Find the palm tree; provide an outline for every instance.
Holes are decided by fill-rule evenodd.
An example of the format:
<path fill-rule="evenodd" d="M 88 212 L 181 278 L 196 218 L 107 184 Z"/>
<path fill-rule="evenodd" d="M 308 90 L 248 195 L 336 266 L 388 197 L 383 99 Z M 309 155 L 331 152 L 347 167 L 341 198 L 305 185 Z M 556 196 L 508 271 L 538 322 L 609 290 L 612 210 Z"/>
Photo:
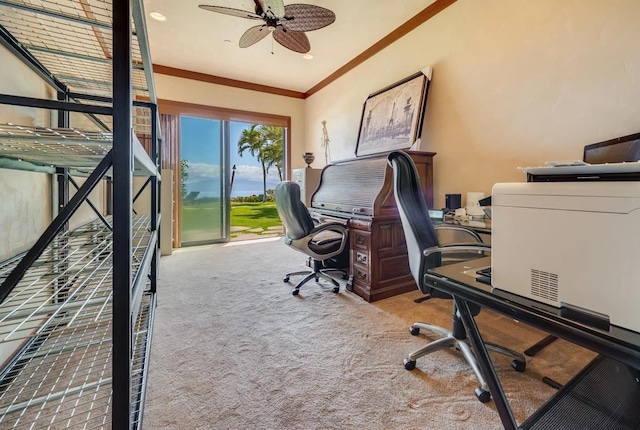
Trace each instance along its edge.
<path fill-rule="evenodd" d="M 249 128 L 242 131 L 238 143 L 238 153 L 241 157 L 246 150 L 261 163 L 263 176 L 263 201 L 266 201 L 266 178 L 270 167 L 275 166 L 278 171 L 279 179 L 283 181 L 283 128 L 274 126 L 258 125 L 252 124 Z"/>
<path fill-rule="evenodd" d="M 186 185 L 187 180 L 189 175 L 188 171 L 189 167 L 189 161 L 183 158 L 180 162 L 180 195 L 182 200 L 187 196 Z"/>
<path fill-rule="evenodd" d="M 253 124 L 248 129 L 244 129 L 241 134 L 238 141 L 238 154 L 242 157 L 245 151 L 247 151 L 261 163 L 263 178 L 263 202 L 266 202 L 266 178 L 268 169 L 267 166 L 267 161 L 265 155 L 266 145 L 266 141 L 259 125 Z"/>
<path fill-rule="evenodd" d="M 274 126 L 262 126 L 262 131 L 266 141 L 268 144 L 264 152 L 267 163 L 267 174 L 270 167 L 275 166 L 278 172 L 279 180 L 283 181 L 283 128 Z"/>

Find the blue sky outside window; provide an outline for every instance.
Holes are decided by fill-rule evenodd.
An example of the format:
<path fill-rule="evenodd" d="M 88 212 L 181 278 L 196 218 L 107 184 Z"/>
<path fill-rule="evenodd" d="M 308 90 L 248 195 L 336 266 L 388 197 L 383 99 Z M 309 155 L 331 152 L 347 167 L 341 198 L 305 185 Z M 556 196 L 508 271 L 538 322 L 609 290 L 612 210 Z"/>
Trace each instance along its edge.
<path fill-rule="evenodd" d="M 199 197 L 213 197 L 209 191 L 202 191 L 202 189 L 210 190 L 212 189 L 219 190 L 219 173 L 221 164 L 220 153 L 212 143 L 212 139 L 219 139 L 220 133 L 220 123 L 216 121 L 183 116 L 181 120 L 181 137 L 182 141 L 181 158 L 189 161 L 189 176 L 185 185 L 187 192 L 200 191 Z M 229 144 L 230 166 L 236 165 L 236 171 L 231 197 L 257 195 L 262 194 L 262 170 L 259 162 L 248 152 L 239 157 L 237 142 L 243 130 L 249 127 L 250 123 L 230 122 L 230 140 Z M 279 181 L 276 167 L 272 167 L 267 177 L 267 189 L 273 189 Z M 220 196 L 217 190 L 215 197 Z M 231 174 L 230 170 L 227 174 Z"/>

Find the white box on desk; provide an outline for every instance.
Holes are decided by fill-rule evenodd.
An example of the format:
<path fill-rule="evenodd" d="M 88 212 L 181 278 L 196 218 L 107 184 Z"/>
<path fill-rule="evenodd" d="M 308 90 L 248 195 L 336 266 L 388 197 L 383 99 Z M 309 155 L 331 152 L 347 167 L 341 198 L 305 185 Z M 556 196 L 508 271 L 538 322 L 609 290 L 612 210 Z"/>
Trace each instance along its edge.
<path fill-rule="evenodd" d="M 563 309 L 579 308 L 608 317 L 612 325 L 640 332 L 640 182 L 633 181 L 617 182 L 591 181 L 587 182 L 536 182 L 495 184 L 492 191 L 492 286 L 497 288 Z"/>
<path fill-rule="evenodd" d="M 307 167 L 305 168 L 293 169 L 292 174 L 292 180 L 300 185 L 301 199 L 306 206 L 311 207 L 311 197 L 318 187 L 320 181 L 322 169 L 318 169 Z"/>

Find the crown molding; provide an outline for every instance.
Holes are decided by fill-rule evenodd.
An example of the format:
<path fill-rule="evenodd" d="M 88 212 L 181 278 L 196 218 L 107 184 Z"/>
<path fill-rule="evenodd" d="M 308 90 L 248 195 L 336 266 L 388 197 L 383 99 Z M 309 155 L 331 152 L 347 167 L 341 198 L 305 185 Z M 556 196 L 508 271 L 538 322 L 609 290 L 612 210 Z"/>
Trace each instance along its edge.
<path fill-rule="evenodd" d="M 295 98 L 304 99 L 305 95 L 304 93 L 285 89 L 236 80 L 198 72 L 196 72 L 157 64 L 153 64 L 153 72 L 155 73 L 188 79 L 210 83 L 256 91 Z"/>
<path fill-rule="evenodd" d="M 437 0 L 370 47 L 304 93 L 275 87 L 268 86 L 211 75 L 162 65 L 154 64 L 152 69 L 155 73 L 216 84 L 296 98 L 305 99 L 316 93 L 384 49 L 456 2 L 458 0 Z"/>

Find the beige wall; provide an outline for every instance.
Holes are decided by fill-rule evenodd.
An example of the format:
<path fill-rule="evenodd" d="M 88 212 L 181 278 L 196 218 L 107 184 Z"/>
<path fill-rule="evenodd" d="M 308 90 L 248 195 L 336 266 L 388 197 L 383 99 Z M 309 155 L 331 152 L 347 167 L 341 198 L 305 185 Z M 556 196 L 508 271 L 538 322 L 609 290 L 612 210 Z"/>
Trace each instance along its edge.
<path fill-rule="evenodd" d="M 444 193 L 460 193 L 464 196 L 469 191 L 483 191 L 488 195 L 494 182 L 525 181 L 517 166 L 536 166 L 551 160 L 581 159 L 584 145 L 640 131 L 640 50 L 637 43 L 640 38 L 640 2 L 636 0 L 583 0 L 579 1 L 551 0 L 458 0 L 455 4 L 335 82 L 306 100 L 305 107 L 306 150 L 321 154 L 321 120 L 327 120 L 332 160 L 353 158 L 363 102 L 369 94 L 429 65 L 433 66 L 433 78 L 427 105 L 421 149 L 435 152 L 435 207 L 444 207 Z"/>
<path fill-rule="evenodd" d="M 0 262 L 29 247 L 35 241 L 50 222 L 52 209 L 51 194 L 51 179 L 49 174 L 0 169 L 0 248 Z M 4 48 L 0 45 L 0 93 L 45 98 L 49 96 L 50 92 L 42 80 Z M 0 123 L 12 122 L 24 125 L 48 125 L 50 118 L 46 111 L 0 104 Z"/>
<path fill-rule="evenodd" d="M 305 167 L 302 157 L 305 145 L 304 139 L 305 133 L 304 108 L 305 100 L 235 88 L 158 74 L 154 76 L 158 98 L 202 105 L 254 112 L 271 114 L 291 117 L 291 128 L 290 132 L 292 145 L 291 158 L 291 168 Z"/>
<path fill-rule="evenodd" d="M 27 249 L 35 242 L 52 220 L 55 185 L 53 175 L 0 168 L 0 231 L 0 261 Z M 54 98 L 55 92 L 37 75 L 6 49 L 0 45 L 0 93 L 38 98 Z M 56 115 L 49 110 L 0 104 L 0 124 L 9 123 L 30 126 L 49 126 L 56 121 Z M 97 217 L 92 209 L 85 203 L 71 219 L 69 224 L 72 228 Z M 100 185 L 91 194 L 90 199 L 99 208 L 103 207 L 104 187 Z M 70 196 L 74 194 L 75 188 L 70 186 Z M 84 182 L 80 177 L 77 181 L 80 186 Z M 85 120 L 85 125 L 93 125 Z"/>

